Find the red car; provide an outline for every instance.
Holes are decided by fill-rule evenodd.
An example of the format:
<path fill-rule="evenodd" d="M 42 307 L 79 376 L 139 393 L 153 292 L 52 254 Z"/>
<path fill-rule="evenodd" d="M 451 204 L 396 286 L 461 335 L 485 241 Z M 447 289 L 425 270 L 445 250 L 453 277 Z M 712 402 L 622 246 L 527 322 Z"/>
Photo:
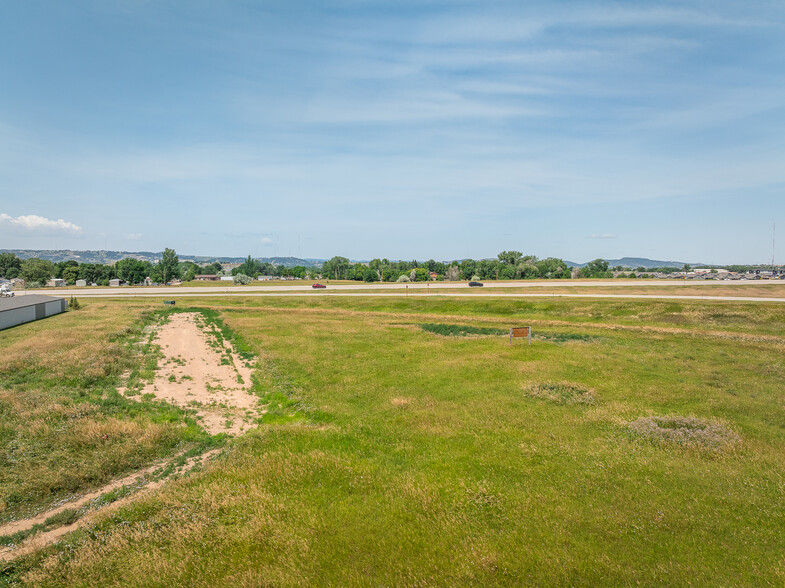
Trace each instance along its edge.
<path fill-rule="evenodd" d="M 318 283 L 316 283 L 312 285 L 312 288 L 317 289 L 321 289 L 326 288 L 326 286 Z"/>

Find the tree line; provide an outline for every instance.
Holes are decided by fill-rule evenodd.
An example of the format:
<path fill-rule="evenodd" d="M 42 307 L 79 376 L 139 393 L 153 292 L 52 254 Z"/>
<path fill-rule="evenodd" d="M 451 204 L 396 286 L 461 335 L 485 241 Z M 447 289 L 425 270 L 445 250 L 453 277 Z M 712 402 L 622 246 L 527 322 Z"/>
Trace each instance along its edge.
<path fill-rule="evenodd" d="M 543 259 L 517 251 L 503 251 L 494 259 L 467 259 L 445 262 L 432 260 L 392 261 L 385 259 L 374 259 L 367 263 L 351 262 L 347 257 L 334 256 L 319 267 L 286 267 L 256 260 L 249 255 L 244 262 L 227 273 L 219 261 L 203 267 L 191 261 L 180 261 L 175 250 L 166 248 L 158 264 L 127 257 L 111 265 L 73 261 L 53 262 L 37 258 L 21 259 L 12 253 L 0 253 L 0 276 L 9 279 L 21 277 L 30 285 L 45 285 L 51 278 L 60 278 L 72 285 L 78 280 L 84 280 L 89 284 L 108 285 L 110 280 L 117 278 L 129 284 L 142 284 L 149 277 L 154 283 L 167 283 L 175 279 L 189 281 L 199 274 L 228 274 L 234 276 L 236 282 L 242 283 L 261 275 L 306 279 L 328 279 L 373 282 L 394 282 L 442 280 L 489 280 L 592 278 L 611 278 L 625 268 L 618 266 L 610 269 L 608 262 L 602 259 L 594 259 L 581 268 L 573 270 L 562 259 L 550 257 Z M 656 268 L 648 271 L 664 271 L 668 273 L 681 270 L 673 268 Z M 641 272 L 646 268 L 640 267 L 636 271 Z"/>
<path fill-rule="evenodd" d="M 6 279 L 23 278 L 28 286 L 43 286 L 52 278 L 63 279 L 68 285 L 72 285 L 78 280 L 85 280 L 88 284 L 109 285 L 109 280 L 118 279 L 131 284 L 141 284 L 149 277 L 153 282 L 166 283 L 174 279 L 191 280 L 197 274 L 210 269 L 221 271 L 223 266 L 213 263 L 213 267 L 203 268 L 190 261 L 180 262 L 175 251 L 167 248 L 162 254 L 162 258 L 157 264 L 133 258 L 125 258 L 112 265 L 96 263 L 79 263 L 74 260 L 55 262 L 38 258 L 19 259 L 14 253 L 0 253 L 0 275 Z"/>

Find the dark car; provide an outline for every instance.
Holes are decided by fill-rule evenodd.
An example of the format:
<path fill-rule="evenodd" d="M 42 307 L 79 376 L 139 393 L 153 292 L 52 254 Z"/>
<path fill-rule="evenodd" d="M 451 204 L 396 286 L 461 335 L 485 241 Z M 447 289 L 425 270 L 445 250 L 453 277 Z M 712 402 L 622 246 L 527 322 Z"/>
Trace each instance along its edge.
<path fill-rule="evenodd" d="M 474 281 L 470 281 L 468 284 L 469 287 L 483 287 L 483 283 Z"/>
<path fill-rule="evenodd" d="M 326 288 L 326 286 L 322 284 L 316 283 L 312 285 L 312 288 L 317 289 L 321 289 Z"/>

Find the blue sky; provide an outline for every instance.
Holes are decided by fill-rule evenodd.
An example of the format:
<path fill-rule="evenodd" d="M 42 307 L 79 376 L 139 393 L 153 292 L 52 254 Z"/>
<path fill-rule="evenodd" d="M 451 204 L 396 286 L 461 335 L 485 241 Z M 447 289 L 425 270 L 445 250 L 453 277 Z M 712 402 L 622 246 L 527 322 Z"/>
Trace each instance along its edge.
<path fill-rule="evenodd" d="M 492 257 L 505 248 L 577 261 L 632 256 L 712 263 L 762 263 L 772 261 L 772 223 L 780 228 L 775 260 L 785 263 L 785 3 L 781 1 L 511 2 L 378 1 L 293 2 L 124 0 L 0 1 L 0 248 L 161 250 L 165 247 L 195 255 L 445 259 Z"/>

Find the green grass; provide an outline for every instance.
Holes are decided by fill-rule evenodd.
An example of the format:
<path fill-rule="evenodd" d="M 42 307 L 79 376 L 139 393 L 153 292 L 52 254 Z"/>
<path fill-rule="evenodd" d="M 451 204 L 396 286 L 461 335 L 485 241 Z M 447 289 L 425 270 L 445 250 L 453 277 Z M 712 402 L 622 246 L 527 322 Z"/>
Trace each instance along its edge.
<path fill-rule="evenodd" d="M 216 586 L 255 585 L 395 586 L 646 585 L 782 585 L 785 581 L 785 510 L 785 419 L 782 396 L 785 305 L 639 301 L 383 299 L 232 299 L 193 301 L 210 308 L 260 361 L 253 388 L 267 403 L 270 417 L 256 430 L 238 439 L 224 457 L 198 474 L 171 483 L 162 491 L 137 499 L 52 547 L 6 567 L 6 581 L 39 586 L 106 585 L 171 585 Z M 740 440 L 727 450 L 703 452 L 684 444 L 653 441 L 630 429 L 630 424 L 647 417 L 667 417 L 658 428 L 706 429 L 700 423 L 720 423 Z M 502 325 L 531 324 L 555 338 L 510 346 L 504 337 L 438 337 L 411 325 L 460 324 L 499 329 Z"/>

